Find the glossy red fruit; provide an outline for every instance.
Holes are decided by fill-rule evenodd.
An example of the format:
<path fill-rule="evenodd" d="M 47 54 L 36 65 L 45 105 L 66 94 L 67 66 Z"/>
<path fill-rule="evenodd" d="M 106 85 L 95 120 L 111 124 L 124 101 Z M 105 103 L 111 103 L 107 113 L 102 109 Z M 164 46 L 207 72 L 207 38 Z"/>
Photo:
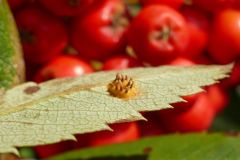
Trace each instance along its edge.
<path fill-rule="evenodd" d="M 159 117 L 163 124 L 167 132 L 194 132 L 203 131 L 207 130 L 210 126 L 215 116 L 215 111 L 212 106 L 212 104 L 207 95 L 208 94 L 200 94 L 191 106 L 190 104 L 189 107 L 182 112 L 180 112 L 174 109 L 170 110 L 172 109 L 163 110 L 159 112 Z M 181 106 L 174 105 L 176 106 L 174 107 L 178 107 L 180 108 Z"/>
<path fill-rule="evenodd" d="M 47 64 L 36 74 L 35 79 L 36 82 L 41 82 L 52 79 L 56 78 L 71 77 L 81 76 L 81 75 L 93 72 L 93 70 L 91 66 L 88 63 L 81 59 L 76 57 L 65 55 L 61 55 L 51 61 Z"/>
<path fill-rule="evenodd" d="M 45 7 L 53 13 L 59 16 L 75 16 L 85 12 L 86 10 L 90 8 L 94 1 L 95 0 L 39 0 L 43 5 Z"/>
<path fill-rule="evenodd" d="M 213 59 L 210 59 L 209 55 L 208 57 L 206 53 L 203 54 L 193 59 L 193 61 L 197 64 L 202 64 L 209 65 L 214 64 L 212 60 Z"/>
<path fill-rule="evenodd" d="M 128 34 L 128 42 L 133 48 L 136 54 L 140 59 L 153 65 L 158 65 L 167 63 L 177 57 L 180 53 L 184 51 L 188 45 L 189 41 L 189 37 L 187 25 L 185 20 L 183 16 L 179 13 L 173 9 L 169 7 L 161 5 L 151 5 L 142 9 L 132 22 L 129 29 Z"/>
<path fill-rule="evenodd" d="M 40 157 L 41 159 L 45 158 L 61 153 L 68 151 L 72 148 L 68 147 L 71 146 L 73 142 L 71 141 L 62 141 L 64 142 L 54 143 L 56 144 L 51 144 L 40 146 L 34 147 L 34 149 L 39 159 Z"/>
<path fill-rule="evenodd" d="M 71 34 L 71 42 L 74 48 L 79 52 L 81 56 L 88 58 L 96 59 L 100 59 L 100 60 L 104 59 L 110 55 L 124 49 L 125 45 L 125 35 L 128 23 L 128 20 L 126 16 L 126 9 L 123 0 L 102 0 L 95 6 L 84 15 L 77 18 L 74 21 Z"/>
<path fill-rule="evenodd" d="M 194 8 L 185 7 L 181 12 L 185 18 L 187 22 L 188 26 L 188 30 L 190 34 L 190 42 L 187 48 L 181 55 L 188 58 L 195 58 L 199 56 L 203 53 L 203 50 L 207 47 L 209 30 L 209 21 L 206 15 L 198 9 Z"/>
<path fill-rule="evenodd" d="M 215 113 L 217 109 L 214 107 L 218 106 L 216 99 L 216 97 L 211 98 L 211 101 L 207 93 L 201 92 L 203 93 L 199 93 L 187 96 L 182 97 L 183 99 L 187 101 L 188 102 L 181 102 L 173 104 L 174 108 L 175 109 L 168 109 L 158 112 L 159 116 L 158 116 L 162 124 L 165 131 L 170 132 L 189 132 L 202 131 L 207 130 L 209 126 L 210 126 L 215 115 Z M 169 63 L 170 65 L 185 66 L 191 66 L 195 64 L 195 62 L 185 58 L 178 58 Z M 210 97 L 214 96 L 214 88 L 211 92 L 211 96 Z"/>
<path fill-rule="evenodd" d="M 63 23 L 58 19 L 46 13 L 47 12 L 38 8 L 32 7 L 30 8 L 26 8 L 16 13 L 16 21 L 20 32 L 21 40 L 24 52 L 24 56 L 26 60 L 32 63 L 43 63 L 47 62 L 55 57 L 60 54 L 60 53 L 66 46 L 68 41 L 67 38 L 67 32 Z"/>
<path fill-rule="evenodd" d="M 146 121 L 139 121 L 137 122 L 139 127 L 141 137 L 155 136 L 159 135 L 164 134 L 164 131 L 162 125 L 161 127 L 161 122 L 159 122 L 159 120 L 157 116 L 159 116 L 155 113 L 157 112 L 145 112 L 147 113 L 143 113 L 143 116 L 148 120 Z"/>
<path fill-rule="evenodd" d="M 140 0 L 140 3 L 145 6 L 149 5 L 153 5 L 157 4 L 166 5 L 171 7 L 175 9 L 178 9 L 183 5 L 184 1 L 185 0 Z"/>
<path fill-rule="evenodd" d="M 195 62 L 189 59 L 183 57 L 179 57 L 177 58 L 176 58 L 168 63 L 170 64 L 168 65 L 179 66 L 190 66 L 195 65 Z"/>
<path fill-rule="evenodd" d="M 78 135 L 73 135 L 76 137 L 77 141 L 72 141 L 72 143 L 71 143 L 67 146 L 69 149 L 70 150 L 74 150 L 82 148 L 88 147 L 89 134 L 76 134 Z"/>
<path fill-rule="evenodd" d="M 182 66 L 190 66 L 198 64 L 204 64 L 208 65 L 213 64 L 212 61 L 209 60 L 209 58 L 203 55 L 202 55 L 200 56 L 199 56 L 193 59 L 188 58 L 184 57 L 178 57 L 173 60 L 169 62 L 169 65 Z"/>
<path fill-rule="evenodd" d="M 208 48 L 209 53 L 214 60 L 219 63 L 226 64 L 224 63 L 229 63 L 233 61 L 238 57 L 240 56 L 240 24 L 240 11 L 235 10 L 231 9 L 227 9 L 222 11 L 217 14 L 214 20 L 212 32 Z"/>
<path fill-rule="evenodd" d="M 192 3 L 197 6 L 208 11 L 213 12 L 217 12 L 224 9 L 228 8 L 233 7 L 237 0 L 192 0 Z"/>
<path fill-rule="evenodd" d="M 224 89 L 219 86 L 221 85 L 213 85 L 209 87 L 208 86 L 207 92 L 208 98 L 209 98 L 216 113 L 221 112 L 226 106 L 227 108 L 227 105 L 229 101 L 228 94 L 223 90 Z"/>
<path fill-rule="evenodd" d="M 8 0 L 8 3 L 11 9 L 13 10 L 19 7 L 24 3 L 25 3 L 26 0 Z"/>
<path fill-rule="evenodd" d="M 118 56 L 113 56 L 105 61 L 103 65 L 103 70 L 119 70 L 135 67 L 139 67 L 143 65 L 135 58 L 125 55 L 116 55 Z"/>
<path fill-rule="evenodd" d="M 109 144 L 116 143 L 120 143 L 135 140 L 139 138 L 139 130 L 137 125 L 136 122 L 129 122 L 131 123 L 127 123 L 115 124 L 111 125 L 111 127 L 114 131 L 113 132 L 109 131 L 102 131 L 89 134 L 89 145 L 92 146 L 97 146 Z"/>
<path fill-rule="evenodd" d="M 42 65 L 31 64 L 29 63 L 25 63 L 26 81 L 34 81 L 34 76 L 35 76 L 37 71 L 39 71 L 42 67 Z"/>
<path fill-rule="evenodd" d="M 236 0 L 234 4 L 234 8 L 238 9 L 239 11 L 240 7 L 240 1 Z"/>
<path fill-rule="evenodd" d="M 217 33 L 213 32 L 210 36 L 210 37 L 207 50 L 208 50 L 209 55 L 215 63 L 223 64 L 227 64 L 232 62 L 238 57 L 237 50 L 233 47 L 231 43 L 225 39 L 224 39 Z"/>

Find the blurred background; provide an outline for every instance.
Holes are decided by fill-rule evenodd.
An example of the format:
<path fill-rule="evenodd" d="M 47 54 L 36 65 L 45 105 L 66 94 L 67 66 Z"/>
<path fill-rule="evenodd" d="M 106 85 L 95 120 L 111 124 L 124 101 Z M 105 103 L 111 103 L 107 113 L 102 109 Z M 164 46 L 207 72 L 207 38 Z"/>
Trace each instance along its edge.
<path fill-rule="evenodd" d="M 45 158 L 71 150 L 136 140 L 148 136 L 164 135 L 174 133 L 202 132 L 207 131 L 212 132 L 221 131 L 234 133 L 240 129 L 240 31 L 240 0 L 127 0 L 8 0 L 11 9 L 15 18 L 21 40 L 26 66 L 26 76 L 28 81 L 43 82 L 54 78 L 79 76 L 105 70 L 118 70 L 136 67 L 142 67 L 168 65 L 189 66 L 200 64 L 226 64 L 234 62 L 234 69 L 229 78 L 217 84 L 205 88 L 208 92 L 182 97 L 189 102 L 173 104 L 175 108 L 154 112 L 143 113 L 149 122 L 144 121 L 110 125 L 115 132 L 103 131 L 89 134 L 77 135 L 78 142 L 67 141 L 55 144 L 30 148 L 21 148 L 21 154 L 25 157 L 32 157 Z"/>

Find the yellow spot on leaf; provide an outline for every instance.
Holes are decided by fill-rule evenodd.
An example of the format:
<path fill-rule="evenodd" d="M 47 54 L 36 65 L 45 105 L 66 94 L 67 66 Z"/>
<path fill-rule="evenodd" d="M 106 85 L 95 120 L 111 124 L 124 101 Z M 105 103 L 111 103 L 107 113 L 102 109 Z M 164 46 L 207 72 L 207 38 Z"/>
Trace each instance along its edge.
<path fill-rule="evenodd" d="M 121 98 L 124 99 L 128 99 L 133 97 L 137 95 L 138 90 L 136 85 L 132 78 L 128 77 L 127 75 L 123 75 L 118 73 L 116 76 L 115 80 L 108 84 L 108 90 L 109 94 L 115 97 Z"/>

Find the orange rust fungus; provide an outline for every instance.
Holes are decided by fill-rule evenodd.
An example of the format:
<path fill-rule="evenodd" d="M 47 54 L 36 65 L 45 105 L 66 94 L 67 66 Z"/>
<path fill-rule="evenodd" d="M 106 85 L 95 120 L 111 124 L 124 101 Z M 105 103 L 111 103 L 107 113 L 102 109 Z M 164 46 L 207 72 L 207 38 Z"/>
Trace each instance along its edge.
<path fill-rule="evenodd" d="M 124 99 L 128 99 L 133 97 L 136 96 L 138 90 L 136 85 L 132 78 L 128 77 L 127 75 L 123 75 L 118 73 L 116 76 L 116 77 L 112 82 L 108 84 L 108 90 L 107 90 L 111 96 L 112 96 Z"/>

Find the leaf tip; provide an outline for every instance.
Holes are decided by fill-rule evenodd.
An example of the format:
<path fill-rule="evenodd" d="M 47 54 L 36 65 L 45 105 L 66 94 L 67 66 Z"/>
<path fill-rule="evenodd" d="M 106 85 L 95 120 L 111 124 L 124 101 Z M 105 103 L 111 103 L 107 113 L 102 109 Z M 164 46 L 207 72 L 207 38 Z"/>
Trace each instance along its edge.
<path fill-rule="evenodd" d="M 235 65 L 235 62 L 232 62 L 232 63 L 224 65 L 222 66 L 226 69 L 224 69 L 226 72 L 226 74 L 230 74 L 232 71 Z"/>

